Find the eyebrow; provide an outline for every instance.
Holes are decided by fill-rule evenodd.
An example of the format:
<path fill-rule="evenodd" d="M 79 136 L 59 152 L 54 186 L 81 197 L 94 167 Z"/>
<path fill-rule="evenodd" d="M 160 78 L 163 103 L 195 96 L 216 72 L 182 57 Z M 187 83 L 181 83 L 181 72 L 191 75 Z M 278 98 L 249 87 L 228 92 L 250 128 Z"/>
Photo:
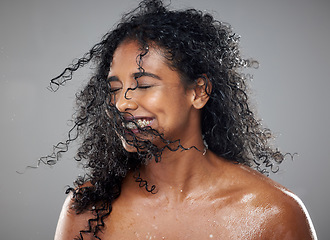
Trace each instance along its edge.
<path fill-rule="evenodd" d="M 161 78 L 157 75 L 152 73 L 146 72 L 136 72 L 138 73 L 134 73 L 133 76 L 135 78 L 137 78 L 145 76 L 157 79 L 157 80 L 161 80 Z"/>
<path fill-rule="evenodd" d="M 137 73 L 133 73 L 132 76 L 135 79 L 137 79 L 144 76 L 150 77 L 158 80 L 162 80 L 161 79 L 158 75 L 152 73 L 146 72 L 135 72 Z M 119 81 L 119 78 L 116 76 L 111 76 L 106 79 L 110 82 L 116 81 Z"/>

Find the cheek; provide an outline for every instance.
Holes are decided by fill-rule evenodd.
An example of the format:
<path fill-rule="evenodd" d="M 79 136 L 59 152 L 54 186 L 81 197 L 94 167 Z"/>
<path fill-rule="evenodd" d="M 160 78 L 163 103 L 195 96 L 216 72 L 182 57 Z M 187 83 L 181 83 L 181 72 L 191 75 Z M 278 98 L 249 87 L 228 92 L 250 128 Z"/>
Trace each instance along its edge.
<path fill-rule="evenodd" d="M 148 110 L 155 113 L 155 114 L 163 111 L 169 103 L 169 100 L 166 94 L 162 91 L 155 91 L 147 94 L 140 98 L 141 105 L 145 107 Z"/>
<path fill-rule="evenodd" d="M 155 91 L 147 94 L 140 98 L 140 107 L 150 114 L 156 120 L 153 125 L 154 128 L 160 131 L 163 131 L 168 128 L 168 122 L 171 117 L 171 111 L 173 107 L 173 103 L 169 97 L 168 98 L 168 93 L 163 91 Z"/>
<path fill-rule="evenodd" d="M 154 117 L 157 117 L 159 124 L 164 124 L 169 121 L 173 121 L 174 118 L 177 122 L 181 114 L 185 114 L 189 109 L 189 105 L 188 98 L 184 91 L 181 87 L 170 87 L 166 88 L 158 88 L 153 91 L 148 92 L 145 94 L 139 96 L 139 105 L 147 111 L 154 115 Z"/>

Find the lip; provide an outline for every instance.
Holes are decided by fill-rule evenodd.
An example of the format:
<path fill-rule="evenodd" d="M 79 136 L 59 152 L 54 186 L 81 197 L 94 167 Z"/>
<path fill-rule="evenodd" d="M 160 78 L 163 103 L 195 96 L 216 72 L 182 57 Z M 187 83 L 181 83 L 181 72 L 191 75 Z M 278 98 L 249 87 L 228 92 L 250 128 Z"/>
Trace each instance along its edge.
<path fill-rule="evenodd" d="M 153 121 L 154 119 L 153 117 L 141 116 L 124 116 L 125 121 L 136 121 L 140 119 L 144 119 L 149 121 Z"/>

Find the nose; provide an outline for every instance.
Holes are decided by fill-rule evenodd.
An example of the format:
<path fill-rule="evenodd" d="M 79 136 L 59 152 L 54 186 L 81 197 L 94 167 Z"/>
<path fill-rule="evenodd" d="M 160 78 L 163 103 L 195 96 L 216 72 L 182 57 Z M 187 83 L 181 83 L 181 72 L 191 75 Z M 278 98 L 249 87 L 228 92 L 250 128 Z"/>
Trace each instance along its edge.
<path fill-rule="evenodd" d="M 124 91 L 121 91 L 121 93 L 117 95 L 116 104 L 115 104 L 117 109 L 121 112 L 128 112 L 128 111 L 137 109 L 138 105 L 137 104 L 134 100 L 132 96 L 132 90 L 128 90 Z M 131 96 L 128 96 L 129 95 Z"/>

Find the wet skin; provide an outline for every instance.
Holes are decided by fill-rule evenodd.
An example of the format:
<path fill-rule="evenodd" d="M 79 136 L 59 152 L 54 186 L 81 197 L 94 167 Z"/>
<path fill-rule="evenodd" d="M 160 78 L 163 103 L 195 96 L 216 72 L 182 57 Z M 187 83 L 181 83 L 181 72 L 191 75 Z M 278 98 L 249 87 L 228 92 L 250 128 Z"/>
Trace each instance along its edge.
<path fill-rule="evenodd" d="M 157 186 L 157 194 L 151 194 L 137 185 L 131 172 L 126 176 L 122 185 L 122 192 L 119 198 L 113 202 L 113 209 L 109 217 L 105 219 L 105 227 L 99 235 L 103 240 L 138 239 L 295 239 L 313 239 L 313 228 L 307 214 L 298 198 L 270 179 L 247 167 L 235 164 L 217 156 L 208 150 L 204 156 L 201 151 L 192 149 L 187 151 L 164 151 L 160 164 L 152 162 L 141 168 L 141 176 Z M 151 119 L 150 127 L 162 132 L 170 139 L 180 139 L 184 146 L 194 146 L 203 150 L 203 144 L 200 126 L 200 111 L 209 99 L 199 84 L 187 89 L 182 84 L 177 72 L 169 68 L 159 49 L 150 47 L 150 52 L 143 58 L 143 67 L 149 75 L 139 78 L 139 85 L 149 87 L 128 91 L 128 99 L 123 96 L 127 88 L 136 86 L 134 75 L 137 71 L 136 57 L 140 53 L 139 46 L 134 42 L 124 42 L 117 48 L 109 74 L 111 85 L 116 91 L 112 101 L 121 112 L 128 112 L 138 118 Z M 71 200 L 69 196 L 63 206 L 55 237 L 56 240 L 73 239 L 81 230 L 86 228 L 88 219 L 94 217 L 90 211 L 77 215 L 69 208 Z M 137 151 L 130 146 L 123 139 L 123 145 L 127 151 Z M 90 239 L 90 235 L 85 235 L 83 239 Z M 154 144 L 162 144 L 156 140 Z"/>

